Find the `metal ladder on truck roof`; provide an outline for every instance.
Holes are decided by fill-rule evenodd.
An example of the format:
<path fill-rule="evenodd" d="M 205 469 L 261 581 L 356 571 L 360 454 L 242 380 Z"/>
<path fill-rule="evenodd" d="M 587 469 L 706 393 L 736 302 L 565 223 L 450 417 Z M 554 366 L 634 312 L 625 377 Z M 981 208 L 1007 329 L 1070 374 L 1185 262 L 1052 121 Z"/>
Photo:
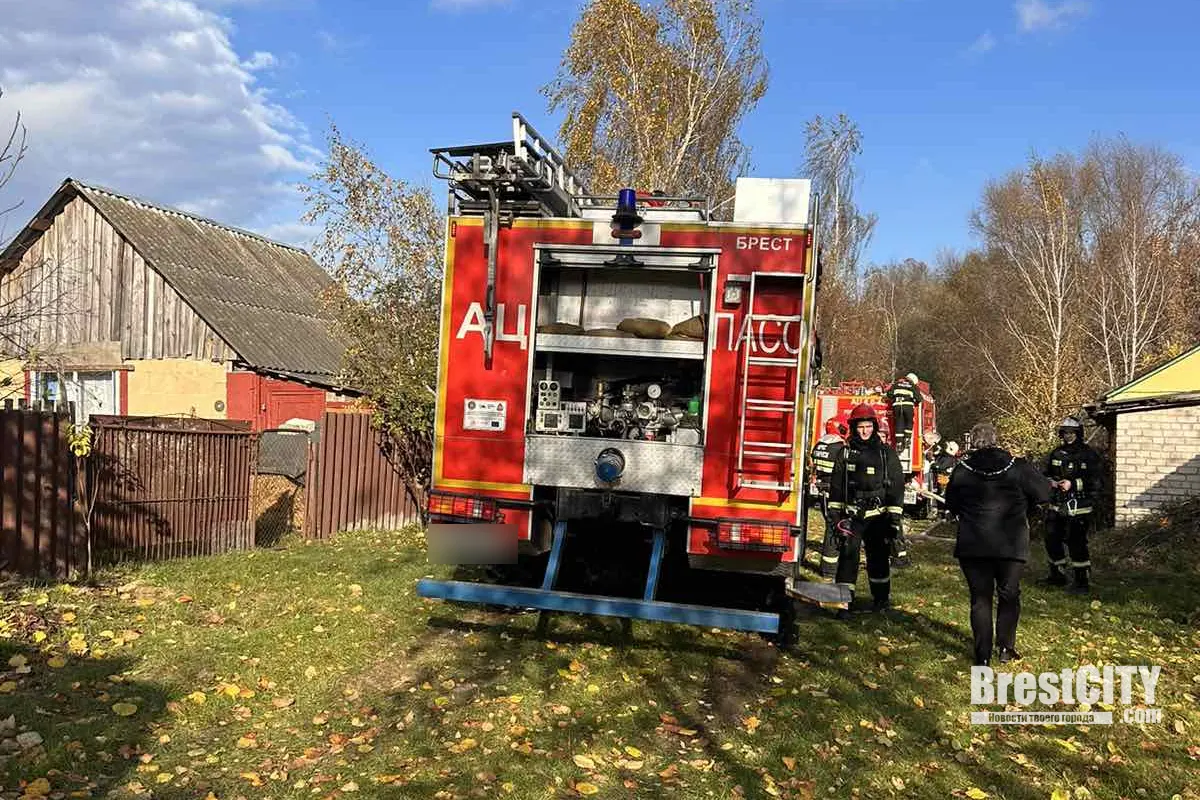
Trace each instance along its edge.
<path fill-rule="evenodd" d="M 803 314 L 785 315 L 757 313 L 755 305 L 757 282 L 761 277 L 772 280 L 794 280 L 800 283 L 803 291 L 804 273 L 767 273 L 751 272 L 748 295 L 746 339 L 742 356 L 742 378 L 739 395 L 739 423 L 735 488 L 763 489 L 784 492 L 792 492 L 797 470 L 796 450 L 799 407 L 801 400 L 800 381 L 803 374 L 804 338 L 802 328 L 796 355 L 755 355 L 754 348 L 756 324 L 764 322 L 803 324 Z M 780 421 L 788 431 L 782 440 L 749 440 L 746 433 L 747 419 L 750 412 L 767 415 L 782 415 Z M 776 399 L 751 396 L 752 372 L 763 374 L 778 381 L 787 376 L 793 399 Z M 747 474 L 762 470 L 747 470 L 746 459 L 783 462 L 787 466 L 785 483 L 747 478 Z M 786 352 L 786 337 L 781 335 L 779 349 Z"/>
<path fill-rule="evenodd" d="M 434 176 L 448 182 L 460 213 L 487 213 L 489 202 L 498 202 L 507 211 L 520 215 L 579 217 L 581 213 L 577 198 L 588 193 L 586 186 L 567 166 L 562 156 L 517 112 L 512 113 L 512 140 L 508 141 L 431 149 Z"/>
<path fill-rule="evenodd" d="M 484 360 L 490 369 L 495 337 L 499 228 L 511 224 L 513 217 L 581 217 L 581 212 L 576 197 L 588 193 L 582 182 L 568 169 L 562 156 L 517 112 L 512 113 L 512 141 L 431 149 L 434 176 L 447 181 L 449 186 L 449 215 L 469 214 L 482 216 L 484 224 L 484 244 L 487 268 L 484 302 Z"/>

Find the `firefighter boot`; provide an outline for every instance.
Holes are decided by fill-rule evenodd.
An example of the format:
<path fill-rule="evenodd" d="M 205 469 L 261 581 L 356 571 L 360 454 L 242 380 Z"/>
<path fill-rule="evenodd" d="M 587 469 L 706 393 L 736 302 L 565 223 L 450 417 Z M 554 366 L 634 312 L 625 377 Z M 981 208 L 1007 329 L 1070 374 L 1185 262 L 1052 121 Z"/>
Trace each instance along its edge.
<path fill-rule="evenodd" d="M 1089 567 L 1074 567 L 1074 582 L 1068 587 L 1067 591 L 1073 594 L 1078 594 L 1082 595 L 1090 593 Z"/>
<path fill-rule="evenodd" d="M 1049 566 L 1049 572 L 1048 576 L 1040 581 L 1043 585 L 1054 586 L 1066 586 L 1068 582 L 1061 565 L 1052 563 Z"/>

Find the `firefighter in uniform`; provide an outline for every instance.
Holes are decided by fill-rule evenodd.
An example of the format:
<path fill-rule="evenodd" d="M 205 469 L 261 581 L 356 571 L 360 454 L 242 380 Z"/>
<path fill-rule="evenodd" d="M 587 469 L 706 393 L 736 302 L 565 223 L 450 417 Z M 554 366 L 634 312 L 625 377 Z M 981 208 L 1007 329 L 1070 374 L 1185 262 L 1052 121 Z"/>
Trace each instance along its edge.
<path fill-rule="evenodd" d="M 848 433 L 848 426 L 844 419 L 837 417 L 830 417 L 825 424 L 825 433 L 814 446 L 811 455 L 815 479 L 814 486 L 819 499 L 821 511 L 825 524 L 825 535 L 821 551 L 820 576 L 831 581 L 835 577 L 839 549 L 835 526 L 838 517 L 831 512 L 828 506 L 830 483 L 836 462 L 845 446 L 845 440 Z"/>
<path fill-rule="evenodd" d="M 1066 568 L 1069 563 L 1073 571 L 1073 581 L 1068 590 L 1074 593 L 1086 594 L 1090 588 L 1090 562 L 1088 538 L 1096 508 L 1096 500 L 1102 489 L 1103 467 L 1099 454 L 1084 442 L 1082 425 L 1076 418 L 1068 417 L 1062 421 L 1057 432 L 1062 444 L 1049 454 L 1042 471 L 1052 484 L 1051 498 L 1047 516 L 1046 546 L 1049 563 L 1049 575 L 1044 581 L 1051 585 L 1068 585 Z"/>
<path fill-rule="evenodd" d="M 933 491 L 944 498 L 949 484 L 950 477 L 958 462 L 959 447 L 955 441 L 949 441 L 944 443 L 939 452 L 933 460 L 931 468 L 931 484 Z M 943 507 L 938 513 L 944 519 L 948 514 Z"/>
<path fill-rule="evenodd" d="M 915 408 L 921 401 L 918 378 L 913 372 L 893 382 L 886 392 L 892 411 L 894 441 L 898 452 L 904 452 L 911 449 L 911 437 L 915 419 Z"/>
<path fill-rule="evenodd" d="M 883 611 L 890 606 L 891 542 L 901 531 L 904 478 L 898 455 L 879 437 L 879 426 L 875 411 L 870 405 L 862 404 L 854 409 L 849 419 L 850 438 L 836 462 L 831 481 L 828 508 L 838 516 L 839 552 L 836 582 L 849 587 L 852 596 L 857 580 L 861 548 L 866 550 L 867 572 L 875 611 Z M 845 619 L 849 612 L 843 611 L 838 616 Z"/>

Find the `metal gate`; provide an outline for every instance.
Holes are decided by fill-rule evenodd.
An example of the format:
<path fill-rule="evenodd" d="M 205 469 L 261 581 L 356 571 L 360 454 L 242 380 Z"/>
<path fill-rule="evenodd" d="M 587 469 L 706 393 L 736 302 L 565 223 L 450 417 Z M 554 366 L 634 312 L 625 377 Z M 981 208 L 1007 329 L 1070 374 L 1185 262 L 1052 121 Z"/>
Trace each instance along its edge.
<path fill-rule="evenodd" d="M 214 420 L 151 418 L 93 417 L 95 441 L 92 457 L 92 490 L 95 494 L 92 527 L 96 557 L 108 561 L 128 559 L 156 559 L 209 554 L 253 548 L 254 532 L 250 509 L 251 483 L 255 457 L 254 436 L 244 424 Z"/>

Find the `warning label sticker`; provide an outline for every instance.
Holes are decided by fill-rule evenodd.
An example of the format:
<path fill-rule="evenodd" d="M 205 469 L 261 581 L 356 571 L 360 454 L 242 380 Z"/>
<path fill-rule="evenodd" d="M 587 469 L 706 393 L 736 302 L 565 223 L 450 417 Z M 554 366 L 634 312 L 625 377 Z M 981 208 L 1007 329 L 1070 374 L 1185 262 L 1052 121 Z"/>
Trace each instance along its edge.
<path fill-rule="evenodd" d="M 464 406 L 464 417 L 463 426 L 464 430 L 491 431 L 505 431 L 506 402 L 502 400 L 491 400 L 466 398 Z"/>

